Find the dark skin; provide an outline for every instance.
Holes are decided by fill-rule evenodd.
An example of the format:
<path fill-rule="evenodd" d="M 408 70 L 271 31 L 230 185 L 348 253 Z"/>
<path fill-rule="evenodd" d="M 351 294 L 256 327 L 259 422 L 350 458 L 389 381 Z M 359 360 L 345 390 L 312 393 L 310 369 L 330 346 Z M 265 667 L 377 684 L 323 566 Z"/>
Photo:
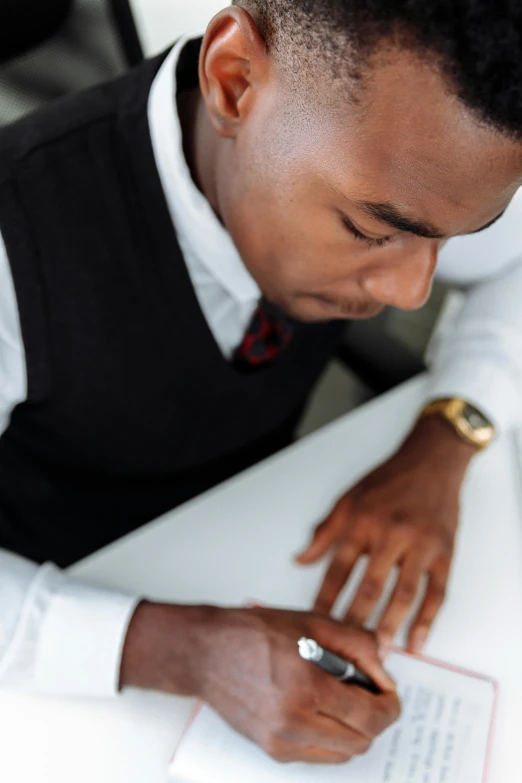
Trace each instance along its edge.
<path fill-rule="evenodd" d="M 200 63 L 200 90 L 180 99 L 186 153 L 193 177 L 232 236 L 246 266 L 266 296 L 291 315 L 306 322 L 371 317 L 388 305 L 408 310 L 420 307 L 429 295 L 440 245 L 450 237 L 481 230 L 504 211 L 522 182 L 522 146 L 481 124 L 450 92 L 435 69 L 414 55 L 382 46 L 372 62 L 358 105 L 352 103 L 348 85 L 333 96 L 329 80 L 311 92 L 304 73 L 302 90 L 286 80 L 283 66 L 268 51 L 253 19 L 240 7 L 218 13 L 206 31 Z M 475 453 L 440 419 L 421 422 L 395 455 L 341 499 L 316 534 L 300 562 L 311 562 L 333 549 L 333 561 L 316 603 L 321 614 L 260 610 L 236 610 L 141 604 L 131 624 L 122 661 L 121 683 L 203 698 L 237 728 L 281 761 L 339 762 L 365 751 L 376 736 L 396 719 L 399 709 L 396 693 L 380 662 L 377 644 L 390 641 L 404 616 L 422 573 L 428 573 L 431 585 L 409 642 L 419 650 L 443 599 L 457 527 L 460 484 Z M 326 616 L 361 553 L 370 555 L 370 566 L 349 615 L 360 624 L 367 619 L 394 564 L 402 569 L 398 587 L 380 625 L 381 640 L 349 624 L 336 623 Z M 296 642 L 303 634 L 357 662 L 383 689 L 379 697 L 336 682 L 297 658 Z"/>
<path fill-rule="evenodd" d="M 415 601 L 422 575 L 428 576 L 428 583 L 421 606 L 410 630 L 409 643 L 412 652 L 421 652 L 433 623 L 444 601 L 458 527 L 460 491 L 468 465 L 476 452 L 475 448 L 457 439 L 450 427 L 442 420 L 432 417 L 419 423 L 396 454 L 361 481 L 339 500 L 326 520 L 317 527 L 310 546 L 297 560 L 303 564 L 315 562 L 335 545 L 335 553 L 315 603 L 315 611 L 329 613 L 360 555 L 369 555 L 369 564 L 352 604 L 345 613 L 346 620 L 362 625 L 374 611 L 393 567 L 399 567 L 399 577 L 389 604 L 381 615 L 378 627 L 379 642 L 383 650 L 388 649 Z"/>
<path fill-rule="evenodd" d="M 199 697 L 219 712 L 236 730 L 256 743 L 279 762 L 340 763 L 367 752 L 374 738 L 398 718 L 400 709 L 394 683 L 382 668 L 373 636 L 360 629 L 341 624 L 321 615 L 269 609 L 221 609 L 213 607 L 179 607 L 164 605 L 141 604 L 131 624 L 121 672 L 122 683 L 182 695 Z M 318 639 L 342 655 L 357 662 L 383 690 L 379 696 L 340 683 L 297 657 L 297 640 L 303 635 Z"/>

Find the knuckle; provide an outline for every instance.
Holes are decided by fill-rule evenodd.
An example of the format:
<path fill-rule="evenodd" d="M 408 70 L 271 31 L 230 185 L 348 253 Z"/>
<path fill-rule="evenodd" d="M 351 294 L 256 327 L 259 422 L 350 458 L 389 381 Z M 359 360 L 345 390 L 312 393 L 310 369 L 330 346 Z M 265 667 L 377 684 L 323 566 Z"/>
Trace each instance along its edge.
<path fill-rule="evenodd" d="M 360 588 L 360 596 L 365 599 L 371 601 L 376 600 L 380 597 L 381 593 L 381 587 L 380 583 L 373 579 L 370 579 L 363 582 Z"/>
<path fill-rule="evenodd" d="M 431 610 L 437 610 L 444 602 L 446 598 L 447 593 L 447 589 L 446 585 L 432 585 L 429 590 L 429 595 L 427 601 L 428 606 L 431 606 Z M 421 625 L 423 621 L 426 626 L 428 623 L 428 619 L 424 618 L 421 618 Z"/>
<path fill-rule="evenodd" d="M 421 540 L 424 549 L 433 552 L 434 555 L 439 555 L 447 552 L 450 545 L 450 542 L 446 535 L 445 535 L 438 530 L 429 529 L 425 529 L 424 534 Z"/>
<path fill-rule="evenodd" d="M 350 541 L 346 541 L 338 550 L 336 556 L 336 560 L 338 564 L 343 570 L 347 567 L 352 565 L 353 559 L 355 554 L 354 549 L 354 544 Z"/>
<path fill-rule="evenodd" d="M 418 528 L 418 525 L 415 525 L 414 521 L 409 513 L 401 509 L 397 509 L 390 513 L 390 520 L 393 524 L 394 528 L 401 531 L 413 531 Z"/>
<path fill-rule="evenodd" d="M 291 736 L 302 721 L 301 715 L 302 709 L 301 705 L 294 703 L 289 703 L 282 706 L 271 722 L 271 735 L 279 740 L 287 739 Z"/>
<path fill-rule="evenodd" d="M 421 525 L 417 524 L 410 520 L 399 525 L 398 528 L 399 536 L 401 540 L 407 542 L 410 547 L 415 545 L 418 540 L 422 540 L 424 544 L 426 541 L 426 532 Z"/>
<path fill-rule="evenodd" d="M 413 602 L 416 597 L 417 593 L 417 585 L 411 584 L 404 584 L 397 587 L 395 596 L 398 603 L 405 605 L 409 605 Z"/>
<path fill-rule="evenodd" d="M 423 534 L 420 538 L 420 542 L 425 550 L 428 546 L 435 554 L 450 558 L 452 555 L 455 541 L 454 536 L 450 531 L 443 528 L 439 525 L 430 525 L 424 528 Z"/>
<path fill-rule="evenodd" d="M 360 502 L 354 514 L 352 523 L 353 527 L 361 536 L 368 537 L 368 532 L 372 533 L 372 539 L 379 537 L 386 525 L 386 517 L 377 509 L 371 504 L 364 502 Z"/>

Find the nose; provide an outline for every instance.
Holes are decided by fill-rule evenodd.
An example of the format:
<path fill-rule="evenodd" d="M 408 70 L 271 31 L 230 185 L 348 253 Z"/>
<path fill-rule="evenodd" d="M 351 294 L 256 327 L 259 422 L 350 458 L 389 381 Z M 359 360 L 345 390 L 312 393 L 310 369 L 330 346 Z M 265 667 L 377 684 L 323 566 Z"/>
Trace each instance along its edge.
<path fill-rule="evenodd" d="M 392 306 L 402 310 L 411 311 L 418 309 L 424 305 L 429 297 L 435 272 L 440 244 L 429 240 L 421 240 L 411 252 L 403 251 L 398 262 L 388 261 L 368 272 L 361 284 L 364 290 L 374 299 L 386 306 Z"/>

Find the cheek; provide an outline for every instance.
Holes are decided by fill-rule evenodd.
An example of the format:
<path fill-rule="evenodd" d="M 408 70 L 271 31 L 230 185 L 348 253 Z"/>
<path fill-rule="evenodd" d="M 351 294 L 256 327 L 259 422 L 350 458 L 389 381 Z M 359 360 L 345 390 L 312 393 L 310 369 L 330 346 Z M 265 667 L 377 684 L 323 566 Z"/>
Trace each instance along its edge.
<path fill-rule="evenodd" d="M 284 291 L 303 291 L 332 290 L 356 280 L 370 253 L 362 243 L 350 237 L 336 216 L 327 206 L 318 181 L 315 177 L 272 160 L 272 166 L 260 165 L 258 160 L 238 160 L 232 170 L 248 174 L 234 180 L 230 180 L 222 210 L 223 219 L 248 269 L 266 293 L 275 288 Z"/>
<path fill-rule="evenodd" d="M 308 202 L 295 198 L 284 199 L 281 195 L 276 200 L 260 190 L 252 190 L 232 209 L 227 224 L 247 268 L 266 292 L 276 289 L 287 292 L 298 291 L 335 291 L 348 285 L 357 287 L 357 279 L 364 271 L 368 259 L 372 254 L 361 243 L 345 234 L 325 208 L 318 208 Z"/>
<path fill-rule="evenodd" d="M 223 214 L 224 221 L 245 263 L 251 272 L 261 273 L 274 279 L 283 280 L 292 278 L 292 269 L 302 258 L 314 257 L 315 232 L 305 228 L 311 217 L 302 206 L 280 182 L 267 182 L 263 181 L 241 190 L 236 194 L 231 194 Z"/>

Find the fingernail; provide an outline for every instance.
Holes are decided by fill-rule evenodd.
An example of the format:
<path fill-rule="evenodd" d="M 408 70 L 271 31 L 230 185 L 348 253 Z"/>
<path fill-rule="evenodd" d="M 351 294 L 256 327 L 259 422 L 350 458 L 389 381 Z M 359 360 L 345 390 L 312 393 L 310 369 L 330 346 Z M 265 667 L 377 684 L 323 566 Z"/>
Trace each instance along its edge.
<path fill-rule="evenodd" d="M 413 635 L 412 642 L 413 652 L 416 654 L 420 654 L 425 646 L 427 639 L 427 635 L 423 632 L 418 632 Z"/>
<path fill-rule="evenodd" d="M 379 657 L 381 662 L 385 662 L 390 652 L 392 645 L 392 640 L 388 638 L 383 638 L 385 639 L 381 639 L 379 647 Z"/>

